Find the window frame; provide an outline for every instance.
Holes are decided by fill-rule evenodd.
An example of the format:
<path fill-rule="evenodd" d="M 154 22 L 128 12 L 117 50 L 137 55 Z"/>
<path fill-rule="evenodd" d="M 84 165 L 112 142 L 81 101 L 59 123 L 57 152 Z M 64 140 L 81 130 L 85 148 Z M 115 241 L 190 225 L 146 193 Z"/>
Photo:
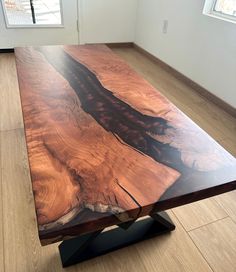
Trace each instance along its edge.
<path fill-rule="evenodd" d="M 213 0 L 211 5 L 211 9 L 210 10 L 209 15 L 212 15 L 218 18 L 229 21 L 236 23 L 236 16 L 232 15 L 229 15 L 219 11 L 216 11 L 215 8 L 218 0 Z"/>
<path fill-rule="evenodd" d="M 60 4 L 61 24 L 32 24 L 25 24 L 17 25 L 9 24 L 8 17 L 5 5 L 4 0 L 0 0 L 2 8 L 5 24 L 7 29 L 16 29 L 27 28 L 31 29 L 36 28 L 36 29 L 41 28 L 64 28 L 64 24 L 63 7 L 62 0 L 59 0 Z"/>

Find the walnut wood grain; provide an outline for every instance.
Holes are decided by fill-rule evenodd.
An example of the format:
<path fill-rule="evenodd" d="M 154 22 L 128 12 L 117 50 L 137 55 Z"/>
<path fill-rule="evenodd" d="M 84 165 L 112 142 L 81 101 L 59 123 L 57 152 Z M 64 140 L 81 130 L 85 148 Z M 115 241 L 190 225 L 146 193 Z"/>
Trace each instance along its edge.
<path fill-rule="evenodd" d="M 176 200 L 187 201 L 183 196 L 204 191 L 205 195 L 213 192 L 203 190 L 211 188 L 219 188 L 215 193 L 235 188 L 236 172 L 236 164 L 235 159 L 151 86 L 135 73 L 106 47 L 86 45 L 78 46 L 23 48 L 16 49 L 17 65 L 28 152 L 40 237 L 44 244 L 101 228 L 148 214 L 158 207 L 158 203 L 171 206 Z M 198 198 L 202 198 L 204 194 L 199 194 Z M 222 188 L 222 184 L 229 185 Z"/>

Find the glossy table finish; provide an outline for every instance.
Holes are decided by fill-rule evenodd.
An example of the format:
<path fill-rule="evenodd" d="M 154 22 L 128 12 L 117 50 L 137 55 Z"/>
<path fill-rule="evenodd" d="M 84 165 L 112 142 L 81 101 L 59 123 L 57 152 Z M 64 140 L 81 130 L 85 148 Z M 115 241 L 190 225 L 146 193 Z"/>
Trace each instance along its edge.
<path fill-rule="evenodd" d="M 236 160 L 206 133 L 194 123 L 110 50 L 104 45 L 85 45 L 83 46 L 55 46 L 19 48 L 15 50 L 28 153 L 40 239 L 42 244 L 46 244 L 102 229 L 108 226 L 115 225 L 163 210 L 235 189 L 236 185 Z"/>

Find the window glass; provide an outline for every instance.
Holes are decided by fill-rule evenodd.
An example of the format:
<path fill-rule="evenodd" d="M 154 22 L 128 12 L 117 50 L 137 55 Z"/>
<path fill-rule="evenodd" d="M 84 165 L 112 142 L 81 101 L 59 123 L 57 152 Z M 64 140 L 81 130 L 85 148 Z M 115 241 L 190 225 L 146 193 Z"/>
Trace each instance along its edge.
<path fill-rule="evenodd" d="M 44 25 L 62 25 L 61 6 L 60 0 L 49 0 L 51 1 L 45 0 L 2 0 L 6 18 L 7 24 L 10 26 Z"/>
<path fill-rule="evenodd" d="M 227 15 L 236 16 L 236 0 L 217 0 L 215 5 L 214 9 L 216 12 L 220 12 Z"/>

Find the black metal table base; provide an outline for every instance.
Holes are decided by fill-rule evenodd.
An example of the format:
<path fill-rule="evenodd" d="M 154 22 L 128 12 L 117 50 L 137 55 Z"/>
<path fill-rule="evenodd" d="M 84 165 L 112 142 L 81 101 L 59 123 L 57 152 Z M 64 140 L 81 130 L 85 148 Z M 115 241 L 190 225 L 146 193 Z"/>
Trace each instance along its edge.
<path fill-rule="evenodd" d="M 175 226 L 169 217 L 165 212 L 153 214 L 150 218 L 145 219 L 135 222 L 130 222 L 124 223 L 120 225 L 116 228 L 105 232 L 99 231 L 84 235 L 68 240 L 64 241 L 59 245 L 59 249 L 63 267 L 67 267 L 95 257 L 103 255 L 107 253 L 127 246 L 156 236 L 162 234 L 167 233 L 174 230 Z"/>

